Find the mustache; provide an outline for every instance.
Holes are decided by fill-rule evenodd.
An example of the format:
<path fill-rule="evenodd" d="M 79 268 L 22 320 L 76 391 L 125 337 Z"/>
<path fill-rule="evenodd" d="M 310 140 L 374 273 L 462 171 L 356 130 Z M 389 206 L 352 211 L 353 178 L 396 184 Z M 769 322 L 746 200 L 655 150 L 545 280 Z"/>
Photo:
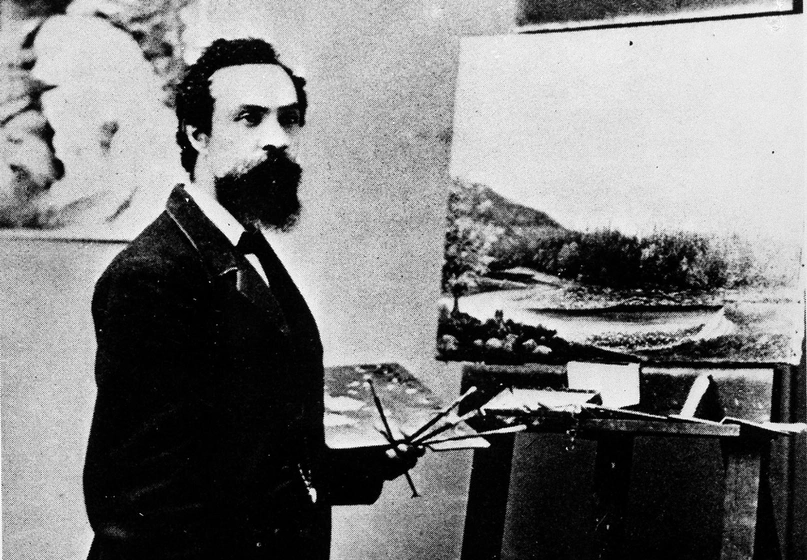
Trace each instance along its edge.
<path fill-rule="evenodd" d="M 262 177 L 268 178 L 270 182 L 275 183 L 279 177 L 288 180 L 295 180 L 299 181 L 302 175 L 302 169 L 300 165 L 290 157 L 284 148 L 278 148 L 270 147 L 265 150 L 266 156 L 257 163 L 253 165 L 246 170 L 239 173 L 234 173 L 229 176 L 229 180 L 236 182 L 241 180 L 250 181 L 258 179 Z"/>

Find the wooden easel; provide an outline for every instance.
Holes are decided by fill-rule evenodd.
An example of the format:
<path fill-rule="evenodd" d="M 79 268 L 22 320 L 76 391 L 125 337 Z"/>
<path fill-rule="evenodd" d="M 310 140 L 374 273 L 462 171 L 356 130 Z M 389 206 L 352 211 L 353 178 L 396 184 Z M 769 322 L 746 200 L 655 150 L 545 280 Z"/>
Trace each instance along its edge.
<path fill-rule="evenodd" d="M 762 538 L 776 541 L 764 543 L 769 558 L 781 558 L 779 543 L 773 530 L 759 531 L 759 522 L 771 524 L 773 516 L 767 469 L 770 460 L 771 444 L 775 438 L 793 435 L 784 425 L 762 424 L 736 419 L 725 419 L 722 423 L 708 420 L 680 422 L 675 418 L 651 419 L 620 419 L 582 418 L 573 423 L 579 437 L 594 440 L 597 445 L 594 474 L 595 509 L 592 524 L 598 558 L 605 560 L 624 559 L 625 520 L 628 501 L 634 442 L 637 436 L 716 439 L 720 442 L 724 466 L 723 527 L 720 560 L 751 560 L 754 556 L 756 542 Z M 498 437 L 488 449 L 479 449 L 474 452 L 461 560 L 496 560 L 501 557 L 512 462 L 516 436 Z M 543 422 L 531 431 L 538 433 L 562 433 L 570 427 L 561 422 Z M 542 382 L 559 383 L 556 376 L 549 375 Z"/>
<path fill-rule="evenodd" d="M 739 424 L 707 425 L 685 425 L 648 421 L 603 421 L 595 424 L 580 423 L 578 436 L 592 439 L 597 442 L 594 486 L 596 501 L 593 523 L 599 558 L 607 560 L 624 558 L 623 549 L 625 534 L 624 520 L 628 497 L 634 438 L 638 436 L 718 438 L 721 443 L 724 460 L 724 497 L 721 560 L 751 560 L 754 555 L 759 502 L 770 498 L 760 492 L 773 438 L 781 434 L 771 432 L 763 433 L 756 429 Z M 463 544 L 462 560 L 491 560 L 500 558 L 515 436 L 498 438 L 489 449 L 475 450 L 474 455 Z"/>

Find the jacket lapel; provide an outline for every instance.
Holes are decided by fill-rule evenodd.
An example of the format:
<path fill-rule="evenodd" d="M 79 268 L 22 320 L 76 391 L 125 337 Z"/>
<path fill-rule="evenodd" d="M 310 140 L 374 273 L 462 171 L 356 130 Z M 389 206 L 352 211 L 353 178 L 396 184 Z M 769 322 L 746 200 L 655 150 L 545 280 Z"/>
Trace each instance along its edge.
<path fill-rule="evenodd" d="M 288 323 L 280 305 L 270 286 L 268 286 L 244 257 L 237 253 L 228 239 L 203 213 L 181 185 L 177 185 L 172 192 L 167 203 L 166 212 L 193 246 L 208 269 L 213 279 L 233 288 L 240 294 L 266 313 L 284 335 L 289 333 Z"/>

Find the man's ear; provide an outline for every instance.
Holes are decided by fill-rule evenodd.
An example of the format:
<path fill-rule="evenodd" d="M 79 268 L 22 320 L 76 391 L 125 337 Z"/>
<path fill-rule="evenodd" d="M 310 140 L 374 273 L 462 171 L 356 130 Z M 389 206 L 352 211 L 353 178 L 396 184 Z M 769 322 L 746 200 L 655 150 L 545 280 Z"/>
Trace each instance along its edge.
<path fill-rule="evenodd" d="M 190 143 L 195 150 L 200 153 L 207 147 L 209 140 L 209 134 L 201 131 L 198 127 L 186 123 L 184 126 L 185 133 Z"/>

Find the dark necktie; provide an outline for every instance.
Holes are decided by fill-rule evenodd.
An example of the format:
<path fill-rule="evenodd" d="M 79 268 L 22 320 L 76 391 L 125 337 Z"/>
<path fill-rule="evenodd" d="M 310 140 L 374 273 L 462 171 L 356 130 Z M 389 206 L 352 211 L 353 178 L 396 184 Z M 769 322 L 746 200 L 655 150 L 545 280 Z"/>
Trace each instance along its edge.
<path fill-rule="evenodd" d="M 247 227 L 235 248 L 243 255 L 253 254 L 257 257 L 265 273 L 273 294 L 279 303 L 284 313 L 290 322 L 292 329 L 299 328 L 303 331 L 306 338 L 318 338 L 318 333 L 307 306 L 294 283 L 280 260 L 264 236 L 257 228 Z"/>
<path fill-rule="evenodd" d="M 257 228 L 247 228 L 242 234 L 235 248 L 243 254 L 255 254 L 261 261 L 268 244 L 263 236 Z"/>
<path fill-rule="evenodd" d="M 284 267 L 272 248 L 260 230 L 252 226 L 248 226 L 242 234 L 236 247 L 237 251 L 244 255 L 252 254 L 256 256 L 265 275 L 267 282 L 284 311 L 289 312 L 288 306 L 295 297 L 300 297 Z"/>

